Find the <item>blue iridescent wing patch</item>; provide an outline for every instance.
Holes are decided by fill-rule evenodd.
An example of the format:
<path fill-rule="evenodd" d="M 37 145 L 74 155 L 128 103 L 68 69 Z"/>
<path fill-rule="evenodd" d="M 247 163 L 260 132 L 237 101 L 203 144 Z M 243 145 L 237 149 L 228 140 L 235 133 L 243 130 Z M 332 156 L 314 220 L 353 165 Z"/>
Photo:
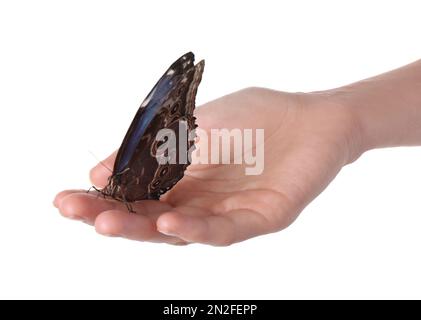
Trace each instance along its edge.
<path fill-rule="evenodd" d="M 197 89 L 201 80 L 204 67 L 204 60 L 194 65 L 194 54 L 190 52 L 185 54 L 172 64 L 153 88 L 142 103 L 133 120 L 125 136 L 117 154 L 112 174 L 108 181 L 108 185 L 100 191 L 104 195 L 126 203 L 146 199 L 159 199 L 160 195 L 172 188 L 184 175 L 185 170 L 190 163 L 160 164 L 153 155 L 152 149 L 156 146 L 156 136 L 159 130 L 166 128 L 172 129 L 177 133 L 179 121 L 186 121 L 188 133 L 194 130 L 196 126 L 193 114 Z M 187 151 L 193 146 L 193 142 L 189 141 Z"/>

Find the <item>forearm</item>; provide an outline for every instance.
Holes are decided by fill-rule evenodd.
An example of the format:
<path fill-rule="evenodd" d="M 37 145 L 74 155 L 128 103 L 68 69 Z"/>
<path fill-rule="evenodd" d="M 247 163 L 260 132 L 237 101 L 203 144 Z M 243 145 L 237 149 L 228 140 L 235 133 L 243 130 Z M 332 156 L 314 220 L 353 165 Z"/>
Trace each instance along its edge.
<path fill-rule="evenodd" d="M 349 108 L 355 123 L 355 139 L 359 140 L 359 153 L 375 148 L 401 146 L 421 145 L 421 59 L 411 64 L 384 74 L 329 91 L 329 96 Z"/>

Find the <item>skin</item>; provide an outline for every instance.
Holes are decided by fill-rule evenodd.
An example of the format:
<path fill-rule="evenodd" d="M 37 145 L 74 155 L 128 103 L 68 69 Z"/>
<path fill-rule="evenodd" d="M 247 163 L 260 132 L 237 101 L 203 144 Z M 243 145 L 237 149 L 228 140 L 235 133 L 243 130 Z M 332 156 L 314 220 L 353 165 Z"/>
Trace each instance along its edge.
<path fill-rule="evenodd" d="M 97 232 L 104 235 L 122 237 L 133 240 L 177 244 L 200 243 L 218 246 L 225 246 L 257 236 L 281 230 L 290 225 L 304 208 L 334 179 L 343 166 L 353 162 L 363 153 L 374 148 L 407 145 L 421 145 L 421 60 L 402 68 L 343 87 L 319 92 L 303 93 L 288 93 L 259 88 L 247 88 L 212 101 L 196 109 L 197 122 L 200 128 L 208 131 L 212 128 L 265 128 L 265 164 L 263 174 L 254 176 L 245 176 L 243 165 L 189 165 L 184 178 L 158 201 L 148 200 L 133 203 L 136 214 L 128 213 L 124 204 L 110 199 L 104 199 L 84 190 L 66 190 L 59 193 L 53 203 L 65 217 L 82 221 L 95 227 Z M 90 171 L 92 183 L 99 188 L 106 186 L 110 172 L 100 163 Z M 116 152 L 102 162 L 112 168 Z"/>

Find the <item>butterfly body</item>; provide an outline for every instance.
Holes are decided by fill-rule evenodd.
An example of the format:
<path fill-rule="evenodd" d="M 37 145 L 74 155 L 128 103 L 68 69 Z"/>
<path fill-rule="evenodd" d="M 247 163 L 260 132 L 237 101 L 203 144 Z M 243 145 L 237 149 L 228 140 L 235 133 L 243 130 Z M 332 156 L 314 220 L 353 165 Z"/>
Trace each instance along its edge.
<path fill-rule="evenodd" d="M 193 114 L 197 89 L 200 82 L 204 67 L 204 60 L 194 65 L 194 54 L 190 52 L 181 57 L 171 65 L 151 91 L 141 105 L 130 126 L 116 156 L 112 175 L 108 178 L 108 185 L 100 191 L 104 195 L 126 203 L 147 199 L 158 199 L 164 193 L 170 189 L 184 176 L 184 171 L 190 163 L 179 163 L 181 162 L 160 164 L 157 160 L 156 153 L 159 141 L 155 138 L 161 129 L 172 129 L 179 141 L 179 125 L 181 121 L 186 124 L 188 133 L 194 132 L 196 126 Z M 194 142 L 189 140 L 186 150 L 192 150 Z"/>

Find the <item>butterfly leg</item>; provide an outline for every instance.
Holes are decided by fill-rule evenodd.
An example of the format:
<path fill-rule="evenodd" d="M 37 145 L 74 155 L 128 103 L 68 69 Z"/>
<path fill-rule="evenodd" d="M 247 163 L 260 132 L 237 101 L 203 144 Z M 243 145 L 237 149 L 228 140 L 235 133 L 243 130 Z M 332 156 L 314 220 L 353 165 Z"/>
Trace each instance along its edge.
<path fill-rule="evenodd" d="M 91 190 L 92 189 L 93 189 L 98 192 L 101 193 L 101 190 L 95 187 L 96 186 L 91 186 L 87 191 L 88 194 Z"/>
<path fill-rule="evenodd" d="M 122 197 L 123 199 L 122 200 L 126 207 L 129 213 L 136 213 L 136 212 L 133 208 L 132 204 L 126 200 L 126 199 L 123 194 Z"/>
<path fill-rule="evenodd" d="M 105 200 L 106 196 L 106 195 L 103 190 L 99 189 L 94 186 L 91 186 L 87 191 L 88 194 L 91 190 L 91 189 L 95 189 L 93 190 L 97 191 L 97 199 L 101 194 Z"/>
<path fill-rule="evenodd" d="M 131 213 L 136 213 L 136 212 L 133 208 L 132 204 L 128 202 L 124 202 L 130 214 Z"/>

